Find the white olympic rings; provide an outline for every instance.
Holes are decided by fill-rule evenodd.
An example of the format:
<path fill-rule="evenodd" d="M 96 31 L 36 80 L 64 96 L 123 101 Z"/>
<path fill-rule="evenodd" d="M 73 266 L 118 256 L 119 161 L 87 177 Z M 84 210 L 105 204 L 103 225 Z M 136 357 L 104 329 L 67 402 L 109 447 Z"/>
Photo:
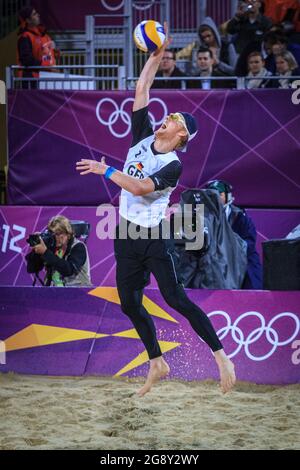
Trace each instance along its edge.
<path fill-rule="evenodd" d="M 276 315 L 271 319 L 267 325 L 264 317 L 261 313 L 254 311 L 245 312 L 236 319 L 232 325 L 231 319 L 227 312 L 219 310 L 220 311 L 214 311 L 208 314 L 209 317 L 220 315 L 225 318 L 227 324 L 216 332 L 221 342 L 230 333 L 233 340 L 237 345 L 236 349 L 227 356 L 230 358 L 236 356 L 243 347 L 248 358 L 254 361 L 262 361 L 271 357 L 278 347 L 290 344 L 296 337 L 300 330 L 300 320 L 296 314 L 289 312 L 284 312 Z M 290 318 L 294 321 L 295 325 L 294 331 L 289 338 L 279 341 L 279 334 L 274 327 L 274 324 L 278 319 L 283 318 Z M 249 347 L 263 336 L 264 333 L 267 342 L 273 347 L 265 354 L 258 356 L 251 353 Z M 260 321 L 260 326 L 254 329 L 245 337 L 244 333 L 238 325 L 242 320 L 249 317 L 257 317 Z"/>
<path fill-rule="evenodd" d="M 123 101 L 119 107 L 115 100 L 111 98 L 102 98 L 98 103 L 96 107 L 96 115 L 99 122 L 103 125 L 108 127 L 112 135 L 117 138 L 123 138 L 127 136 L 130 132 L 131 128 L 131 117 L 128 112 L 124 109 L 127 103 L 134 102 L 134 98 L 127 98 Z M 153 98 L 149 100 L 149 105 L 154 102 L 158 102 L 162 106 L 163 114 L 161 119 L 156 120 L 153 113 L 149 112 L 149 116 L 151 124 L 154 127 L 159 126 L 165 119 L 168 114 L 168 110 L 166 104 L 159 98 Z M 107 120 L 103 119 L 101 115 L 101 108 L 105 103 L 111 103 L 114 109 Z M 119 118 L 128 126 L 124 132 L 117 132 L 113 127 Z"/>

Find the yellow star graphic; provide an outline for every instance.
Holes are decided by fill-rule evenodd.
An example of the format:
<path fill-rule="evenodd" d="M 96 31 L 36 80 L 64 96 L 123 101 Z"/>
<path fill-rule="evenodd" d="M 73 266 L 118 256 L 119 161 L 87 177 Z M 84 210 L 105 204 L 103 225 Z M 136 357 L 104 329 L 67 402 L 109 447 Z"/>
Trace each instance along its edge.
<path fill-rule="evenodd" d="M 143 297 L 143 304 L 149 314 L 175 323 L 179 322 L 145 295 Z M 113 287 L 98 287 L 89 292 L 89 294 L 106 300 L 113 303 L 120 304 L 120 300 L 118 295 L 117 288 Z M 140 354 L 114 375 L 119 376 L 149 361 L 147 352 L 145 351 Z M 162 353 L 172 350 L 181 345 L 181 343 L 163 341 L 159 341 L 159 343 Z M 139 335 L 135 329 L 132 329 L 113 334 L 112 336 L 124 337 L 126 338 L 139 339 Z"/>
<path fill-rule="evenodd" d="M 106 334 L 98 334 L 92 331 L 88 331 L 73 329 L 58 327 L 35 324 L 32 324 L 8 338 L 4 341 L 7 352 L 17 350 L 62 343 L 87 339 L 100 338 L 110 336 Z"/>
<path fill-rule="evenodd" d="M 143 304 L 146 309 L 151 315 L 176 323 L 179 322 L 175 319 L 159 306 L 145 295 L 143 297 Z M 97 287 L 87 294 L 92 295 L 120 305 L 120 300 L 118 295 L 117 288 L 113 287 Z"/>
<path fill-rule="evenodd" d="M 138 333 L 134 328 L 111 334 L 104 334 L 91 331 L 37 324 L 32 324 L 4 340 L 6 352 L 57 344 L 68 342 L 90 339 L 97 339 L 110 336 L 140 340 Z M 88 292 L 88 294 L 101 298 L 113 303 L 120 304 L 117 289 L 113 287 L 99 287 Z M 150 299 L 144 295 L 143 304 L 150 314 L 174 323 L 179 323 L 175 319 Z M 114 375 L 119 376 L 149 361 L 146 350 L 131 361 Z M 159 341 L 160 347 L 163 353 L 171 350 L 181 345 L 181 343 L 164 341 Z"/>

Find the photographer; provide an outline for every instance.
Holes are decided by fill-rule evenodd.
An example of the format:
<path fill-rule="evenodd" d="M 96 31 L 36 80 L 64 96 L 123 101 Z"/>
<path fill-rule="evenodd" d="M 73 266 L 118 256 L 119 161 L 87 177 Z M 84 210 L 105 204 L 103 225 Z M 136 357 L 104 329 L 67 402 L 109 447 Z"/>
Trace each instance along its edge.
<path fill-rule="evenodd" d="M 203 246 L 199 250 L 187 249 L 186 244 L 181 241 L 185 239 L 185 231 L 182 238 L 178 237 L 179 233 L 175 228 L 174 232 L 177 261 L 177 276 L 185 287 L 195 289 L 242 289 L 247 270 L 247 242 L 237 233 L 233 230 L 227 216 L 221 199 L 215 188 L 210 189 L 188 189 L 181 194 L 180 203 L 184 216 L 192 216 L 192 232 L 203 230 Z M 205 211 L 197 218 L 197 207 L 200 203 Z"/>
<path fill-rule="evenodd" d="M 262 279 L 262 266 L 256 248 L 256 239 L 257 235 L 256 228 L 252 220 L 245 210 L 233 204 L 234 198 L 232 194 L 233 187 L 228 182 L 221 180 L 213 180 L 207 183 L 206 188 L 212 190 L 218 191 L 222 205 L 223 203 L 224 212 L 229 223 L 233 231 L 247 243 L 247 272 L 243 282 L 242 289 L 254 289 L 258 290 L 263 288 Z"/>
<path fill-rule="evenodd" d="M 239 55 L 249 43 L 255 41 L 262 41 L 263 35 L 272 27 L 272 21 L 268 18 L 260 13 L 261 2 L 256 0 L 239 1 L 236 15 L 229 22 L 227 26 L 227 32 L 232 35 L 235 35 L 233 42 Z"/>
<path fill-rule="evenodd" d="M 27 262 L 27 271 L 36 274 L 45 267 L 46 269 L 46 277 L 44 283 L 47 286 L 61 286 L 78 287 L 91 286 L 90 271 L 90 263 L 86 245 L 82 242 L 75 238 L 73 230 L 70 222 L 65 216 L 55 216 L 48 222 L 48 231 L 38 235 L 31 235 L 28 240 L 29 243 L 32 247 L 32 252 L 26 256 Z"/>

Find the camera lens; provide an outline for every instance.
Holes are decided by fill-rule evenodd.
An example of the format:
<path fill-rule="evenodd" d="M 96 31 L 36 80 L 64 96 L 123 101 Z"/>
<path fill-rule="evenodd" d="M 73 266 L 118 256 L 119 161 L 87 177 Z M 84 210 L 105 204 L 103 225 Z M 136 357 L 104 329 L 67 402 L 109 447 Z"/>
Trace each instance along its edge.
<path fill-rule="evenodd" d="M 31 234 L 26 240 L 27 243 L 32 247 L 33 247 L 37 245 L 40 243 L 40 236 L 37 234 Z"/>

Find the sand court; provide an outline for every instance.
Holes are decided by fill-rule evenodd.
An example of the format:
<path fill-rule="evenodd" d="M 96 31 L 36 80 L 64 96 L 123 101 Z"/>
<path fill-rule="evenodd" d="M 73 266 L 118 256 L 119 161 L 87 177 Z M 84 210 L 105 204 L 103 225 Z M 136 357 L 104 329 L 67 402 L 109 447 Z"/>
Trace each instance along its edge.
<path fill-rule="evenodd" d="M 153 450 L 256 449 L 300 449 L 300 385 L 278 386 L 267 386 L 238 382 L 233 392 L 223 396 L 216 381 L 188 382 L 169 380 L 160 381 L 143 399 L 135 395 L 144 379 L 118 379 L 103 377 L 89 377 L 79 378 L 63 377 L 23 376 L 15 374 L 1 374 L 0 379 L 0 449 L 64 449 L 133 450 L 138 449 Z"/>

